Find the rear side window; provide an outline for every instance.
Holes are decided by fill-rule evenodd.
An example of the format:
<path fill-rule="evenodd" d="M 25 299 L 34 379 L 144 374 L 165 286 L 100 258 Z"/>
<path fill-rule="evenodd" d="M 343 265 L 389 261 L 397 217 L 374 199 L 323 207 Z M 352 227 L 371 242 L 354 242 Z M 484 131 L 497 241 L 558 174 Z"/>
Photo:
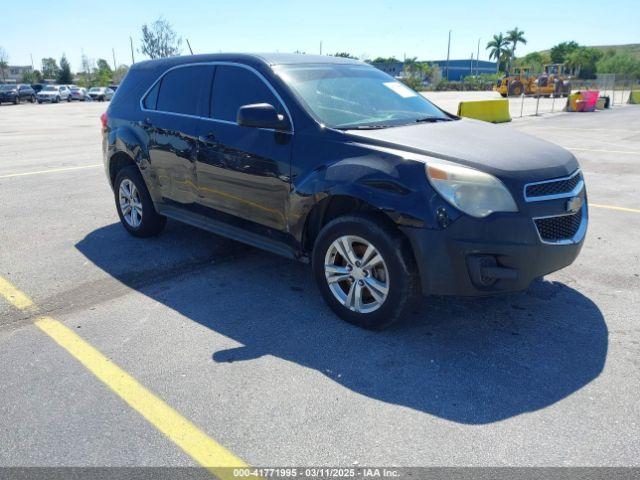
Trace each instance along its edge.
<path fill-rule="evenodd" d="M 211 117 L 215 119 L 236 122 L 238 109 L 243 105 L 259 103 L 268 103 L 274 106 L 280 114 L 284 114 L 283 107 L 269 88 L 255 73 L 242 67 L 226 66 L 218 66 L 216 70 L 211 98 Z"/>
<path fill-rule="evenodd" d="M 158 94 L 160 86 L 160 82 L 157 82 L 149 92 L 146 96 L 143 102 L 144 108 L 151 110 L 155 110 L 156 109 Z"/>
<path fill-rule="evenodd" d="M 170 71 L 164 75 L 159 83 L 159 89 L 157 92 L 151 91 L 145 100 L 145 106 L 147 102 L 152 103 L 154 95 L 157 96 L 156 105 L 156 110 L 160 111 L 192 115 L 197 115 L 201 114 L 200 103 L 205 84 L 208 84 L 209 80 L 208 69 L 204 66 L 190 66 L 175 69 Z"/>

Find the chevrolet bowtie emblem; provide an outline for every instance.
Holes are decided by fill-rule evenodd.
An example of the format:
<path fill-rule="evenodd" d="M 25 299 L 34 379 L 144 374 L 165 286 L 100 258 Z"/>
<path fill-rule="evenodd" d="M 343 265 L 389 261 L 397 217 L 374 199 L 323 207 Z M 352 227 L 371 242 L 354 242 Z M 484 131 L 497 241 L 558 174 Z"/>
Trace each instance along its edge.
<path fill-rule="evenodd" d="M 566 204 L 566 211 L 570 213 L 576 213 L 579 211 L 582 206 L 582 198 L 580 197 L 574 197 L 570 199 L 569 199 Z"/>

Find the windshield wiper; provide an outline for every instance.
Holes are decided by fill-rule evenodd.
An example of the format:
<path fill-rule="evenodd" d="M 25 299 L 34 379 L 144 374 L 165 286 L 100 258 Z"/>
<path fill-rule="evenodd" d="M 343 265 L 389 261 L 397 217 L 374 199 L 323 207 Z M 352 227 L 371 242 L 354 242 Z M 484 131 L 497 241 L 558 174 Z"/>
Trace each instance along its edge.
<path fill-rule="evenodd" d="M 375 124 L 373 125 L 362 125 L 347 127 L 337 127 L 338 130 L 372 130 L 377 129 L 390 128 L 391 126 L 392 125 L 387 125 Z"/>
<path fill-rule="evenodd" d="M 441 121 L 451 121 L 452 119 L 445 117 L 428 116 L 426 117 L 422 117 L 415 120 L 416 123 L 431 123 Z"/>

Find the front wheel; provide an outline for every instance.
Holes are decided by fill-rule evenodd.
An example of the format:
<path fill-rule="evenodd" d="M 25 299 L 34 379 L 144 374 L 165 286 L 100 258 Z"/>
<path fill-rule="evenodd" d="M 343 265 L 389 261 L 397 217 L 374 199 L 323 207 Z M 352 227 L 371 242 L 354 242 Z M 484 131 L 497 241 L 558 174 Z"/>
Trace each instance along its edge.
<path fill-rule="evenodd" d="M 148 237 L 158 235 L 163 229 L 166 222 L 166 217 L 159 215 L 156 211 L 143 179 L 137 167 L 133 166 L 128 166 L 119 171 L 114 182 L 114 189 L 116 208 L 122 224 L 130 234 L 139 237 Z"/>
<path fill-rule="evenodd" d="M 313 268 L 316 281 L 324 299 L 331 309 L 343 320 L 364 328 L 373 329 L 382 329 L 392 324 L 404 315 L 418 295 L 418 276 L 408 242 L 396 229 L 372 217 L 350 215 L 335 219 L 324 227 L 316 240 L 313 252 Z"/>

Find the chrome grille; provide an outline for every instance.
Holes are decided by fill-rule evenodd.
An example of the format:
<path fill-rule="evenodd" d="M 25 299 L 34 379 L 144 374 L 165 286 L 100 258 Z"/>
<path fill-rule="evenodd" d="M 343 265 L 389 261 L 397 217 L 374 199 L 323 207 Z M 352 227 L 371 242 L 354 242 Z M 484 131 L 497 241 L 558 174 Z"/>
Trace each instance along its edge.
<path fill-rule="evenodd" d="M 570 176 L 562 178 L 553 179 L 545 181 L 531 183 L 526 185 L 524 191 L 525 199 L 530 202 L 571 196 L 575 196 L 581 191 L 584 184 L 582 173 L 578 170 Z"/>

